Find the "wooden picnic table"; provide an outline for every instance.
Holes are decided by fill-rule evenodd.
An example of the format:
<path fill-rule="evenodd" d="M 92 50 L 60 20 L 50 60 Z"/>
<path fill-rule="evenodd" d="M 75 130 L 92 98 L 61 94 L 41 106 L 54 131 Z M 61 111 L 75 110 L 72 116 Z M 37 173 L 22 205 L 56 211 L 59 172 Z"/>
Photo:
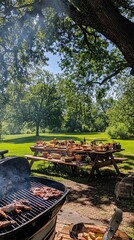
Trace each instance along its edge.
<path fill-rule="evenodd" d="M 115 169 L 117 174 L 120 174 L 120 172 L 117 164 L 122 162 L 122 161 L 127 159 L 125 158 L 121 158 L 119 159 L 114 157 L 114 153 L 120 152 L 124 150 L 125 149 L 121 149 L 103 150 L 100 151 L 96 150 L 85 150 L 79 149 L 57 148 L 53 148 L 41 146 L 31 146 L 30 148 L 31 150 L 34 154 L 34 156 L 26 155 L 30 160 L 30 156 L 31 156 L 31 160 L 30 165 L 32 166 L 33 162 L 39 160 L 45 160 L 50 162 L 62 164 L 66 165 L 70 167 L 72 173 L 76 172 L 76 168 L 80 166 L 89 165 L 91 165 L 91 170 L 89 174 L 89 179 L 94 177 L 95 175 L 95 171 L 97 174 L 97 176 L 100 176 L 100 171 L 99 169 L 106 166 L 114 166 Z M 80 154 L 85 154 L 85 155 L 90 157 L 91 161 L 85 163 L 81 161 L 75 161 L 69 162 L 62 161 L 61 159 L 50 159 L 38 156 L 39 154 L 43 152 L 44 151 L 48 151 L 49 153 L 54 152 L 60 153 L 64 155 L 65 154 L 69 153 Z M 80 162 L 82 163 L 80 164 L 79 162 Z"/>
<path fill-rule="evenodd" d="M 0 154 L 1 158 L 4 158 L 4 154 L 8 153 L 8 150 L 0 150 Z"/>

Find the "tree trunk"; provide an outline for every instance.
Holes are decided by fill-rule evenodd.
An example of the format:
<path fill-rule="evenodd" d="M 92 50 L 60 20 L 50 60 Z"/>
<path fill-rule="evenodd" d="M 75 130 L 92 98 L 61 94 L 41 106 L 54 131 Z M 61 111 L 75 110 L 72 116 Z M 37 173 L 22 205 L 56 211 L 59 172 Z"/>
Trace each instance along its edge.
<path fill-rule="evenodd" d="M 0 139 L 1 141 L 2 133 L 2 122 L 0 120 Z"/>
<path fill-rule="evenodd" d="M 36 127 L 36 136 L 39 136 L 39 124 L 37 122 Z"/>

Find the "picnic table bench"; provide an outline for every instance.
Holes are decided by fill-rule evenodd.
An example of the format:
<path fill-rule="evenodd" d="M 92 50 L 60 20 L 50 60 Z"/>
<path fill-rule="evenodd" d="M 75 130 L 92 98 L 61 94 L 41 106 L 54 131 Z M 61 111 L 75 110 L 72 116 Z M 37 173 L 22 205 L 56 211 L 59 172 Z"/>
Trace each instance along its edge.
<path fill-rule="evenodd" d="M 119 168 L 118 168 L 117 164 L 121 163 L 125 160 L 127 160 L 127 158 L 120 158 L 114 157 L 114 153 L 123 151 L 125 149 L 113 149 L 115 150 L 99 151 L 91 151 L 89 154 L 93 162 L 92 167 L 92 168 L 89 175 L 89 179 L 93 177 L 94 177 L 95 170 L 98 175 L 99 176 L 100 176 L 100 172 L 99 169 L 106 166 L 114 166 L 115 169 L 117 174 L 120 174 Z"/>
<path fill-rule="evenodd" d="M 4 154 L 8 153 L 8 150 L 0 150 L 0 154 L 1 158 L 4 158 Z"/>
<path fill-rule="evenodd" d="M 122 163 L 124 161 L 128 160 L 128 158 L 124 157 L 114 157 L 114 159 L 116 162 L 117 163 Z"/>
<path fill-rule="evenodd" d="M 34 162 L 35 161 L 39 161 L 41 160 L 56 164 L 59 164 L 67 166 L 70 168 L 72 174 L 75 174 L 79 166 L 80 167 L 89 165 L 88 163 L 80 161 L 75 161 L 65 162 L 65 161 L 61 159 L 47 158 L 41 156 L 25 155 L 23 156 L 26 158 L 28 159 L 26 160 L 30 160 L 30 166 L 31 168 Z"/>

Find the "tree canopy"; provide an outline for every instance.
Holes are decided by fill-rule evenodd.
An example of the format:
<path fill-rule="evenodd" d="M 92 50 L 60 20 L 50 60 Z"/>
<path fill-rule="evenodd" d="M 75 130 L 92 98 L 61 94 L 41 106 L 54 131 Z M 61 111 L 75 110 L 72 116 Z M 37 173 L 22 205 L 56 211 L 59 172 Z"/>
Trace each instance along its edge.
<path fill-rule="evenodd" d="M 132 77 L 129 78 L 124 80 L 119 83 L 119 86 L 117 94 L 118 99 L 115 102 L 110 109 L 107 110 L 107 114 L 108 118 L 109 126 L 107 130 L 110 136 L 114 138 L 129 138 L 134 136 L 134 91 L 134 82 Z"/>
<path fill-rule="evenodd" d="M 80 28 L 84 36 L 84 40 L 89 48 L 92 47 L 88 38 L 89 34 L 93 36 L 95 43 L 96 36 L 94 32 L 90 32 L 89 28 L 93 29 L 97 32 L 102 34 L 107 39 L 114 43 L 122 53 L 125 58 L 125 66 L 132 69 L 131 73 L 134 73 L 134 23 L 132 22 L 133 12 L 134 8 L 132 0 L 118 1 L 120 0 L 87 0 L 83 1 L 73 0 L 26 0 L 25 1 L 19 0 L 8 0 L 4 1 L 1 1 L 0 5 L 1 13 L 1 18 L 0 22 L 1 26 L 1 36 L 8 40 L 9 29 L 10 27 L 10 34 L 12 34 L 14 23 L 16 29 L 16 33 L 12 39 L 13 44 L 15 40 L 14 52 L 16 50 L 17 44 L 19 48 L 23 37 L 33 48 L 35 41 L 33 45 L 33 39 L 35 36 L 39 38 L 39 31 L 37 35 L 37 22 L 41 24 L 39 25 L 45 28 L 44 20 L 45 18 L 45 8 L 52 8 L 57 12 L 53 15 L 55 22 L 54 20 L 53 24 L 59 23 L 58 19 L 64 17 L 64 20 L 68 15 L 72 19 L 74 24 Z M 36 50 L 31 48 L 32 53 L 34 52 L 35 59 L 37 54 L 37 49 L 42 45 L 40 55 L 43 51 L 44 44 L 43 46 L 44 35 L 40 39 L 43 41 L 36 41 L 37 46 Z M 21 57 L 21 50 L 19 54 L 22 60 L 22 67 L 26 59 L 26 52 Z M 3 35 L 3 30 L 8 30 L 6 36 Z M 10 54 L 10 48 L 5 50 Z M 26 47 L 24 43 L 23 41 L 23 48 Z M 28 38 L 30 34 L 33 38 Z M 53 40 L 49 39 L 49 44 Z M 16 41 L 16 35 L 18 36 Z M 22 27 L 23 29 L 23 35 L 22 32 Z M 53 33 L 52 31 L 49 33 Z M 60 25 L 56 26 L 59 27 Z"/>
<path fill-rule="evenodd" d="M 36 129 L 36 136 L 38 136 L 40 128 L 44 129 L 48 127 L 50 129 L 60 129 L 62 121 L 62 115 L 61 98 L 56 86 L 54 76 L 47 71 L 43 71 L 39 68 L 35 68 L 29 76 L 29 80 L 28 84 L 23 84 L 18 81 L 17 80 L 16 85 L 11 83 L 8 86 L 7 90 L 9 94 L 10 100 L 10 104 L 7 105 L 5 119 L 6 121 L 10 120 L 10 122 L 15 123 L 15 129 L 21 131 L 17 126 L 23 128 L 26 122 L 32 128 Z"/>

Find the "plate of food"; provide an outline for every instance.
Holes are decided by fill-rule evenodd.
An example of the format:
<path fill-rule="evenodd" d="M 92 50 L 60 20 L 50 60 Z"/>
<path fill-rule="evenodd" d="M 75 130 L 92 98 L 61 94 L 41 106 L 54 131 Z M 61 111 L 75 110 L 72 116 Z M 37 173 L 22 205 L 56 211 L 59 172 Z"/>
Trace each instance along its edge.
<path fill-rule="evenodd" d="M 61 159 L 61 154 L 57 153 L 51 153 L 52 158 L 57 159 Z"/>

